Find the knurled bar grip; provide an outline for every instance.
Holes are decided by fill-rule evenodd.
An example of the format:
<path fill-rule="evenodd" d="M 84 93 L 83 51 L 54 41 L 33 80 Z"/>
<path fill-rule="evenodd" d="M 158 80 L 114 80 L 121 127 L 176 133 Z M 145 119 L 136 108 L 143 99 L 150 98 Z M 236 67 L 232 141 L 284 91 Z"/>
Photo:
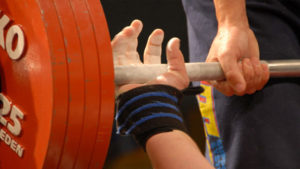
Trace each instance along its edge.
<path fill-rule="evenodd" d="M 167 64 L 153 64 L 145 65 L 137 65 L 115 66 L 115 83 L 118 85 L 122 84 L 137 83 L 144 83 L 167 71 Z M 186 63 L 186 67 L 188 75 L 190 81 L 215 80 L 224 80 L 224 74 L 220 65 L 218 62 L 204 63 L 206 62 L 196 62 L 194 63 Z M 300 77 L 300 60 L 271 60 L 267 61 L 260 61 L 267 64 L 269 68 L 271 77 Z"/>

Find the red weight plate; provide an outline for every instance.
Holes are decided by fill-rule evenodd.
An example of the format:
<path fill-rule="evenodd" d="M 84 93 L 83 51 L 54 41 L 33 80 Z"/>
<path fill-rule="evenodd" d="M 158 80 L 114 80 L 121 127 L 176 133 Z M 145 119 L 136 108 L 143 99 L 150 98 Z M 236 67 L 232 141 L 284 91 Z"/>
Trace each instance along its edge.
<path fill-rule="evenodd" d="M 85 0 L 86 3 L 90 12 L 90 16 L 92 20 L 96 38 L 97 44 L 97 48 L 99 56 L 99 60 L 101 81 L 101 88 L 100 92 L 101 100 L 100 114 L 98 128 L 97 137 L 92 157 L 89 168 L 101 168 L 104 164 L 106 157 L 107 151 L 109 146 L 112 129 L 113 118 L 114 114 L 114 72 L 113 74 L 114 69 L 112 55 L 112 51 L 110 43 L 110 37 L 105 17 L 104 12 L 101 5 L 98 0 Z"/>
<path fill-rule="evenodd" d="M 67 68 L 64 45 L 56 14 L 53 5 L 50 1 L 26 0 L 0 0 L 1 18 L 4 14 L 12 20 L 4 29 L 4 38 L 6 41 L 11 28 L 15 28 L 19 26 L 23 31 L 25 39 L 24 43 L 25 49 L 22 57 L 17 60 L 13 60 L 8 57 L 7 51 L 0 47 L 1 81 L 2 93 L 10 101 L 13 106 L 12 110 L 5 116 L 0 119 L 8 120 L 5 126 L 0 123 L 0 150 L 1 154 L 0 163 L 0 168 L 7 169 L 38 168 L 42 168 L 45 162 L 58 161 L 57 156 L 60 153 L 65 133 L 66 119 L 69 98 L 68 93 L 68 79 Z M 12 44 L 12 49 L 16 51 L 21 36 L 15 37 Z M 9 104 L 5 104 L 2 110 L 9 110 Z M 8 103 L 3 99 L 4 103 Z"/>
<path fill-rule="evenodd" d="M 56 12 L 55 6 L 52 1 L 46 0 L 36 0 L 38 2 L 48 37 L 49 45 L 51 52 L 53 69 L 54 83 L 59 80 L 64 81 L 63 87 L 59 86 L 61 85 L 54 86 L 53 94 L 56 96 L 61 98 L 61 100 L 54 100 L 54 107 L 52 119 L 51 133 L 49 141 L 48 149 L 44 163 L 44 168 L 48 168 L 51 169 L 56 168 L 60 158 L 65 137 L 67 122 L 68 103 L 69 103 L 68 85 L 69 83 L 68 78 L 67 61 L 65 56 L 66 52 L 64 48 L 64 41 L 60 27 L 60 23 Z M 63 67 L 64 71 L 56 71 Z"/>
<path fill-rule="evenodd" d="M 68 118 L 64 144 L 63 149 L 59 163 L 59 167 L 60 166 L 65 169 L 72 168 L 76 160 L 78 152 L 79 145 L 81 140 L 81 136 L 83 125 L 85 97 L 85 79 L 83 64 L 83 60 L 81 52 L 81 44 L 77 27 L 72 9 L 71 3 L 67 0 L 53 0 L 56 8 L 62 31 L 64 39 L 68 63 L 69 83 L 69 93 L 70 91 Z"/>
<path fill-rule="evenodd" d="M 84 160 L 91 158 L 93 148 L 91 143 L 96 139 L 98 119 L 99 114 L 100 98 L 99 94 L 100 92 L 100 80 L 97 50 L 92 24 L 89 15 L 89 11 L 86 9 L 84 1 L 80 0 L 70 0 L 70 1 L 76 21 L 77 27 L 76 27 L 79 33 L 80 38 L 83 57 L 85 78 L 85 116 L 83 117 L 84 123 L 81 136 L 81 141 L 79 146 L 79 150 L 77 154 L 71 151 L 72 146 L 64 147 L 64 153 L 62 156 L 59 168 L 63 169 L 72 168 L 75 164 L 81 168 L 87 168 L 88 163 Z M 76 159 L 71 161 L 70 159 Z"/>
<path fill-rule="evenodd" d="M 87 123 L 86 124 L 84 130 L 87 130 L 83 134 L 83 138 L 86 138 L 82 142 L 75 168 L 77 169 L 90 167 L 94 164 L 101 168 L 105 160 L 107 151 L 109 144 L 111 132 L 112 123 L 114 106 L 114 96 L 113 69 L 111 49 L 110 43 L 110 39 L 103 11 L 101 11 L 101 7 L 99 1 L 94 4 L 89 4 L 89 2 L 85 1 L 74 0 L 74 6 L 81 4 L 85 4 L 87 8 L 81 8 L 85 13 L 89 15 L 85 18 L 81 16 L 84 21 L 88 20 L 89 17 L 93 23 L 91 25 L 92 28 L 91 33 L 94 33 L 94 40 L 96 44 L 96 52 L 98 60 L 100 66 L 99 75 L 102 84 L 97 86 L 100 88 L 98 95 L 101 96 L 99 112 L 98 118 L 96 120 L 96 113 L 94 117 L 89 114 L 89 115 L 85 117 Z M 94 15 L 95 11 L 91 11 L 90 5 L 95 5 L 94 7 L 99 9 L 100 15 Z M 97 135 L 93 135 L 88 132 L 93 129 L 97 129 Z M 101 145 L 101 151 L 95 153 L 95 148 L 99 145 Z M 93 121 L 98 121 L 96 126 L 89 124 L 93 117 Z M 106 107 L 109 111 L 102 113 L 103 107 Z M 86 153 L 93 153 L 94 156 L 86 156 Z M 107 57 L 107 62 L 101 58 L 102 56 Z M 96 154 L 102 154 L 96 157 L 98 159 L 93 160 Z M 106 112 L 110 116 L 102 117 Z M 73 8 L 77 11 L 81 11 L 80 8 Z M 101 142 L 97 142 L 97 138 L 99 141 L 99 137 L 101 137 Z M 104 17 L 102 20 L 96 18 L 98 17 Z M 100 63 L 105 64 L 102 68 Z M 96 26 L 95 21 L 99 22 Z M 100 129 L 100 126 L 106 129 Z M 101 122 L 102 119 L 106 122 Z M 89 36 L 93 37 L 92 35 Z"/>

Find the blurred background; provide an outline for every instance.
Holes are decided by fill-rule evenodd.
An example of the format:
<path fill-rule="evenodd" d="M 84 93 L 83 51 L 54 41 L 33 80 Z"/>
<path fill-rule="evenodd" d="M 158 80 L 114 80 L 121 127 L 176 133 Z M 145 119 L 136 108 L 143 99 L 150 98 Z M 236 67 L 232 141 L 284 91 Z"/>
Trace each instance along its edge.
<path fill-rule="evenodd" d="M 130 24 L 132 20 L 139 19 L 143 22 L 144 26 L 143 30 L 139 38 L 139 43 L 138 50 L 140 54 L 142 54 L 148 37 L 154 29 L 159 28 L 163 29 L 165 33 L 165 39 L 163 45 L 163 51 L 162 62 L 166 63 L 165 48 L 168 41 L 173 37 L 177 37 L 181 39 L 181 49 L 185 57 L 185 61 L 188 62 L 188 46 L 187 35 L 186 20 L 183 8 L 180 0 L 100 0 L 104 9 L 110 32 L 112 38 L 126 26 Z M 112 133 L 111 142 L 104 169 L 152 169 L 150 162 L 146 154 L 134 141 L 131 137 L 119 136 L 115 134 L 115 127 Z M 185 96 L 181 105 L 181 109 L 184 115 L 187 127 L 190 132 L 190 134 L 197 143 L 201 150 L 204 151 L 205 143 L 203 126 L 202 121 L 198 107 L 197 102 L 193 96 Z"/>

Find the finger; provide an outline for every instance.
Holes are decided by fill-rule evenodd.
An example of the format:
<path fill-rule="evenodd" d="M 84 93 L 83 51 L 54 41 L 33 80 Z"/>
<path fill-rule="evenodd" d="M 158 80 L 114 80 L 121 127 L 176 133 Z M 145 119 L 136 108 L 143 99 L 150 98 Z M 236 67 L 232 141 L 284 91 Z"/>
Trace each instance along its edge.
<path fill-rule="evenodd" d="M 143 26 L 141 21 L 137 20 L 134 20 L 129 27 L 133 30 L 132 34 L 129 36 L 127 36 L 128 39 L 127 44 L 126 55 L 129 61 L 131 62 L 135 62 L 138 61 L 140 65 L 141 64 L 139 55 L 137 51 L 138 41 L 138 37 L 141 31 Z"/>
<path fill-rule="evenodd" d="M 164 32 L 160 29 L 156 29 L 156 30 L 152 32 L 153 33 L 149 36 L 148 40 L 144 53 L 144 64 L 160 64 L 161 62 L 161 60 L 162 44 L 164 37 Z"/>
<path fill-rule="evenodd" d="M 260 88 L 259 86 L 258 90 L 261 90 L 265 85 L 268 81 L 270 77 L 269 69 L 267 64 L 261 64 L 263 70 L 261 83 L 260 84 Z"/>
<path fill-rule="evenodd" d="M 143 23 L 139 20 L 135 19 L 137 20 L 131 21 L 133 22 L 129 25 L 132 27 L 133 27 L 134 31 L 134 37 L 137 38 L 141 32 L 143 27 Z"/>
<path fill-rule="evenodd" d="M 128 38 L 132 36 L 134 32 L 133 28 L 129 27 L 125 27 L 124 29 L 115 36 L 111 42 L 112 47 L 113 51 L 119 51 L 124 49 L 127 50 L 128 40 Z"/>
<path fill-rule="evenodd" d="M 184 58 L 182 52 L 180 50 L 180 40 L 177 38 L 173 38 L 168 42 L 167 47 L 167 54 L 168 70 L 171 71 L 175 71 L 181 73 L 186 73 L 185 65 L 184 62 Z"/>
<path fill-rule="evenodd" d="M 254 83 L 255 73 L 251 62 L 249 58 L 244 58 L 242 61 L 242 65 L 243 73 L 246 83 L 246 92 L 247 94 L 251 94 L 255 92 L 257 90 L 255 89 L 254 88 Z"/>
<path fill-rule="evenodd" d="M 254 83 L 253 89 L 258 90 L 260 90 L 261 89 L 262 77 L 264 73 L 263 74 L 263 69 L 261 64 L 258 58 L 253 58 L 249 59 L 251 60 L 255 74 Z"/>
<path fill-rule="evenodd" d="M 224 73 L 226 80 L 234 91 L 237 93 L 242 93 L 245 91 L 246 87 L 246 83 L 242 74 L 242 72 L 239 68 L 237 59 L 229 54 L 225 54 L 220 57 L 219 56 L 219 61 L 224 72 Z"/>
<path fill-rule="evenodd" d="M 139 20 L 135 20 L 131 23 L 130 27 L 133 29 L 133 33 L 131 37 L 130 38 L 130 42 L 128 48 L 128 52 L 135 52 L 137 51 L 138 41 L 138 37 L 142 30 L 143 26 L 142 22 Z"/>
<path fill-rule="evenodd" d="M 174 85 L 179 89 L 183 89 L 186 88 L 189 84 L 189 80 L 185 66 L 184 59 L 183 55 L 180 49 L 180 40 L 177 38 L 173 38 L 168 42 L 166 51 L 168 66 L 168 73 L 164 74 L 167 76 L 174 75 L 177 82 L 178 83 Z"/>
<path fill-rule="evenodd" d="M 251 87 L 252 92 L 247 92 L 250 94 L 254 93 L 256 91 L 261 89 L 262 87 L 261 82 L 262 84 L 263 78 L 263 68 L 260 62 L 260 60 L 259 56 L 260 56 L 259 52 L 259 48 L 258 43 L 255 37 L 255 35 L 253 31 L 249 31 L 249 43 L 248 41 L 249 49 L 250 49 L 248 53 L 249 54 L 250 62 L 251 62 L 254 74 L 255 79 L 254 77 L 252 84 L 253 84 Z"/>
<path fill-rule="evenodd" d="M 128 46 L 129 40 L 128 36 L 129 37 L 132 36 L 133 32 L 133 29 L 129 27 L 126 27 L 119 33 L 115 36 L 111 43 L 113 53 L 114 63 L 118 65 L 127 64 L 132 61 L 127 58 L 126 54 Z"/>

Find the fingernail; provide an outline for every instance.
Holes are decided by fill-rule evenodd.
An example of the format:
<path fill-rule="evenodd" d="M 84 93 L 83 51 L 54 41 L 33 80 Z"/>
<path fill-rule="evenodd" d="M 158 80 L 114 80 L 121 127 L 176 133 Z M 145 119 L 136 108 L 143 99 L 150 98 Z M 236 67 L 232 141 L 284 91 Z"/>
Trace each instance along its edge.
<path fill-rule="evenodd" d="M 178 38 L 174 38 L 174 42 L 172 43 L 177 43 L 175 45 L 176 49 L 179 49 L 180 47 L 180 39 Z"/>
<path fill-rule="evenodd" d="M 164 38 L 163 34 L 158 35 L 154 36 L 151 40 L 151 43 L 157 45 L 161 44 L 163 40 L 163 36 Z"/>
<path fill-rule="evenodd" d="M 178 38 L 178 41 L 176 45 L 176 49 L 180 49 L 180 40 Z"/>
<path fill-rule="evenodd" d="M 173 50 L 181 48 L 180 47 L 180 40 L 177 38 L 172 38 L 168 43 L 167 47 L 169 51 L 173 51 Z M 175 42 L 178 41 L 177 43 Z M 177 44 L 174 44 L 175 43 Z"/>

